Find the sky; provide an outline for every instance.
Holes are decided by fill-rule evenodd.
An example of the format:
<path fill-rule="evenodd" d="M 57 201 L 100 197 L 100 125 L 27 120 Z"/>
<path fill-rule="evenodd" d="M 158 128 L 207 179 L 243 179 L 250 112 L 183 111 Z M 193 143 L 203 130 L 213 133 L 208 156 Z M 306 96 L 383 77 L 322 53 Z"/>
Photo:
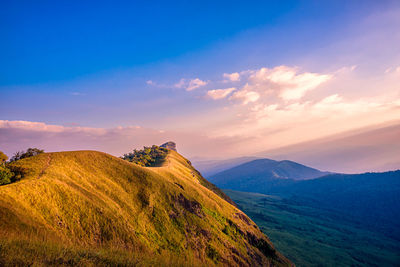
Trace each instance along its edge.
<path fill-rule="evenodd" d="M 10 156 L 16 151 L 32 146 L 43 148 L 47 151 L 94 149 L 104 151 L 118 156 L 145 145 L 158 144 L 171 140 L 177 142 L 179 151 L 191 158 L 224 158 L 248 155 L 357 130 L 382 125 L 399 124 L 400 117 L 400 1 L 328 1 L 150 1 L 108 1 L 2 1 L 0 6 L 0 149 Z"/>

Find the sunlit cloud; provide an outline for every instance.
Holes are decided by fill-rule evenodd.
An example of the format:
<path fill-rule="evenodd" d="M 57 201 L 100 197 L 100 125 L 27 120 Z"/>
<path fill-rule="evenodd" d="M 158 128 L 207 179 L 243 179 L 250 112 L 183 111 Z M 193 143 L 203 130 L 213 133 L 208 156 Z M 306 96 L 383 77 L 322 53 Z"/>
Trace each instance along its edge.
<path fill-rule="evenodd" d="M 12 156 L 14 152 L 27 149 L 29 147 L 36 147 L 44 149 L 48 152 L 55 151 L 84 150 L 96 150 L 110 153 L 116 156 L 120 156 L 134 149 L 155 144 L 160 144 L 171 140 L 177 142 L 179 152 L 185 156 L 217 154 L 222 152 L 227 153 L 234 153 L 235 149 L 234 144 L 241 142 L 242 138 L 238 137 L 231 138 L 227 137 L 219 138 L 212 138 L 201 132 L 192 132 L 155 129 L 136 126 L 119 126 L 111 128 L 101 128 L 54 125 L 40 122 L 0 120 L 0 149 L 8 155 Z"/>
<path fill-rule="evenodd" d="M 187 80 L 182 78 L 179 82 L 174 85 L 175 88 L 185 88 L 187 91 L 191 91 L 204 86 L 208 84 L 208 81 L 204 81 L 198 78 Z"/>
<path fill-rule="evenodd" d="M 235 99 L 239 100 L 245 105 L 252 102 L 256 102 L 260 97 L 259 93 L 255 92 L 256 91 L 251 91 L 244 89 L 242 89 L 242 90 L 235 93 L 234 93 L 230 99 L 235 100 Z"/>
<path fill-rule="evenodd" d="M 237 72 L 233 72 L 235 73 L 224 73 L 223 76 L 225 78 L 224 82 L 230 82 L 228 81 L 235 82 L 240 81 L 240 74 Z"/>
<path fill-rule="evenodd" d="M 301 98 L 309 91 L 313 90 L 323 83 L 331 79 L 332 75 L 327 74 L 309 73 L 311 72 L 298 73 L 298 69 L 296 68 L 285 66 L 279 66 L 271 69 L 267 68 L 262 68 L 253 72 L 249 78 L 250 84 L 249 86 L 265 91 L 271 90 L 277 92 L 278 96 L 285 100 L 296 100 Z"/>
<path fill-rule="evenodd" d="M 222 99 L 225 98 L 235 90 L 237 89 L 233 87 L 232 88 L 220 89 L 209 90 L 207 93 L 207 96 L 214 100 Z"/>

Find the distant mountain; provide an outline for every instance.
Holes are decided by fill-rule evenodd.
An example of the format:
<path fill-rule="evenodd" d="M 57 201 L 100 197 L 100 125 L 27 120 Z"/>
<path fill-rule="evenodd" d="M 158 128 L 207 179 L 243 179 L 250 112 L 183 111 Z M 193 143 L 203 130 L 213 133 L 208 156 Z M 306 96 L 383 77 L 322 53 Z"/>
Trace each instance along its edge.
<path fill-rule="evenodd" d="M 288 266 L 292 264 L 275 249 L 270 241 L 244 213 L 229 203 L 229 197 L 202 177 L 189 161 L 173 150 L 169 150 L 162 164 L 156 167 L 144 167 L 104 153 L 93 151 L 84 151 L 45 153 L 10 163 L 10 167 L 23 173 L 22 181 L 0 186 L 0 266 L 188 266 Z"/>
<path fill-rule="evenodd" d="M 219 187 L 225 189 L 230 189 L 239 191 L 264 193 L 273 187 L 278 186 L 288 185 L 293 183 L 297 180 L 301 180 L 317 178 L 329 174 L 328 172 L 323 172 L 292 161 L 285 160 L 281 161 L 277 161 L 269 159 L 256 159 L 208 177 L 210 181 Z"/>
<path fill-rule="evenodd" d="M 208 177 L 223 171 L 244 163 L 257 159 L 261 158 L 259 157 L 240 157 L 236 158 L 217 160 L 192 160 L 192 164 L 206 177 Z"/>

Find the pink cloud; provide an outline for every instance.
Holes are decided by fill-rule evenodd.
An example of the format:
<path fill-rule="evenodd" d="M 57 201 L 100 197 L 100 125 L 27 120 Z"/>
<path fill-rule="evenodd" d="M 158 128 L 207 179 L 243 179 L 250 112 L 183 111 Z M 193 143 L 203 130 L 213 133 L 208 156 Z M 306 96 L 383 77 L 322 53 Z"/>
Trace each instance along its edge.
<path fill-rule="evenodd" d="M 182 78 L 179 82 L 174 85 L 174 87 L 179 88 L 184 88 L 188 91 L 191 91 L 195 89 L 199 88 L 208 84 L 208 81 L 204 81 L 198 78 L 187 80 Z"/>
<path fill-rule="evenodd" d="M 232 88 L 220 89 L 209 90 L 207 93 L 207 96 L 214 100 L 217 100 L 225 98 L 231 93 L 235 90 L 237 89 L 233 87 Z"/>
<path fill-rule="evenodd" d="M 228 79 L 224 81 L 226 82 L 235 82 L 240 81 L 240 74 L 237 72 L 233 72 L 235 73 L 224 73 L 223 76 L 225 79 Z"/>

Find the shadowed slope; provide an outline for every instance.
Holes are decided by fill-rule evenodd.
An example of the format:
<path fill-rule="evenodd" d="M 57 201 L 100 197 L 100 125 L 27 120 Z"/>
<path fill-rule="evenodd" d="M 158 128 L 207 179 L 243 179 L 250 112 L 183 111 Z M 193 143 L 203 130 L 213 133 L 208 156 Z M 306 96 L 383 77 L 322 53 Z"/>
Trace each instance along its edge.
<path fill-rule="evenodd" d="M 26 169 L 25 178 L 19 182 L 0 187 L 0 264 L 18 264 L 23 265 L 35 263 L 44 264 L 89 265 L 135 265 L 139 264 L 178 265 L 209 265 L 219 264 L 242 265 L 289 265 L 288 261 L 275 250 L 272 245 L 253 222 L 239 210 L 206 187 L 213 189 L 211 184 L 204 180 L 187 160 L 174 151 L 170 151 L 163 165 L 151 168 L 141 167 L 104 153 L 91 151 L 48 153 L 12 163 Z"/>

